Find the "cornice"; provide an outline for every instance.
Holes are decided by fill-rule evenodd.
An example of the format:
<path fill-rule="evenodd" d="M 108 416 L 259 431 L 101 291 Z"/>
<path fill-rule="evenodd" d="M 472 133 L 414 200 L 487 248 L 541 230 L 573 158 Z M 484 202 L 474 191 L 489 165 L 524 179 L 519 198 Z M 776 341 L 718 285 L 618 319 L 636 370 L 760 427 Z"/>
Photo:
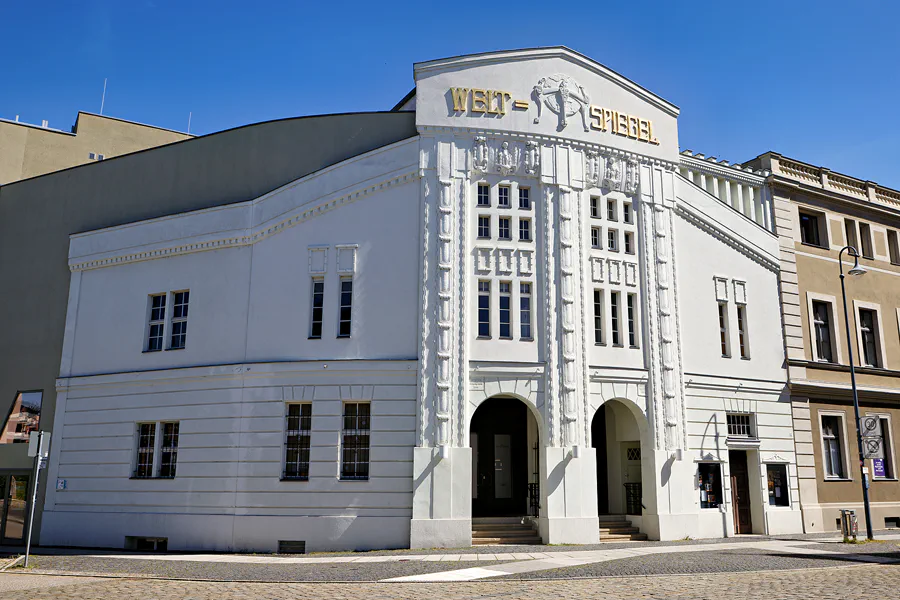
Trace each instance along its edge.
<path fill-rule="evenodd" d="M 680 165 L 690 170 L 712 175 L 758 187 L 761 187 L 765 185 L 766 178 L 763 172 L 755 172 L 744 169 L 739 165 L 728 165 L 718 162 L 714 162 L 714 159 L 706 159 L 687 154 L 683 151 L 680 155 Z"/>
<path fill-rule="evenodd" d="M 252 245 L 290 227 L 378 192 L 418 180 L 419 176 L 417 168 L 406 172 L 400 173 L 357 190 L 297 208 L 267 223 L 246 229 L 240 234 L 235 234 L 208 240 L 191 242 L 134 252 L 118 253 L 95 259 L 69 261 L 70 271 L 74 272 L 192 253 Z"/>
<path fill-rule="evenodd" d="M 875 203 L 865 199 L 845 194 L 838 191 L 823 188 L 816 185 L 811 185 L 780 174 L 774 174 L 769 177 L 770 184 L 775 188 L 787 188 L 853 208 L 859 210 L 868 210 L 895 219 L 900 218 L 900 210 L 881 204 Z"/>

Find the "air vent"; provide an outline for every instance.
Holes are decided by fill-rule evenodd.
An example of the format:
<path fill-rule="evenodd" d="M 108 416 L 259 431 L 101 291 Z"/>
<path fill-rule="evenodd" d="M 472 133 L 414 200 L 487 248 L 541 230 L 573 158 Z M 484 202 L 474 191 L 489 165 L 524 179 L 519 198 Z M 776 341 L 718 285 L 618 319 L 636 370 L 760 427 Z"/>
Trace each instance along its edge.
<path fill-rule="evenodd" d="M 292 541 L 278 540 L 278 554 L 306 554 L 306 545 L 305 541 Z"/>
<path fill-rule="evenodd" d="M 900 517 L 884 517 L 884 524 L 885 528 L 900 528 Z"/>
<path fill-rule="evenodd" d="M 142 552 L 167 552 L 167 547 L 168 539 L 163 537 L 152 537 L 130 536 L 125 536 L 125 549 Z"/>

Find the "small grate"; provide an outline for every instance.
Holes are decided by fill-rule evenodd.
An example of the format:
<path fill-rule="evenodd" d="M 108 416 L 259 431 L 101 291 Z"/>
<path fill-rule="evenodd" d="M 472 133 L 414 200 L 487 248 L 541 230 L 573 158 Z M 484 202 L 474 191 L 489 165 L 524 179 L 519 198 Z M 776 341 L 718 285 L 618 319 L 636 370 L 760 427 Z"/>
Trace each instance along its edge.
<path fill-rule="evenodd" d="M 278 540 L 278 554 L 306 554 L 306 541 L 294 541 Z"/>

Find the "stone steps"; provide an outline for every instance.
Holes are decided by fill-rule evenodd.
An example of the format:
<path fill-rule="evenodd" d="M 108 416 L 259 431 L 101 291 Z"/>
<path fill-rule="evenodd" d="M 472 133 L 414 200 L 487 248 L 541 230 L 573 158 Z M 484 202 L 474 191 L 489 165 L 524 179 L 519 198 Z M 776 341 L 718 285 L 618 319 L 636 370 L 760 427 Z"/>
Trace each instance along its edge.
<path fill-rule="evenodd" d="M 647 540 L 648 536 L 640 531 L 637 527 L 632 526 L 631 521 L 627 519 L 625 515 L 602 515 L 599 517 L 600 527 L 600 542 L 642 541 Z"/>
<path fill-rule="evenodd" d="M 473 518 L 472 523 L 472 545 L 539 545 L 543 542 L 530 523 L 526 523 L 522 517 L 493 517 L 489 518 Z"/>

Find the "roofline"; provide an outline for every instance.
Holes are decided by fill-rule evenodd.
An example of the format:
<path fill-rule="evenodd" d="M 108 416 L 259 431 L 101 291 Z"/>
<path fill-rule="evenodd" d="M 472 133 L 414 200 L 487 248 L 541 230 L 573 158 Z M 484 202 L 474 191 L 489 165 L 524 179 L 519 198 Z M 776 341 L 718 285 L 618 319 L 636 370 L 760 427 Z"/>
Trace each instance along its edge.
<path fill-rule="evenodd" d="M 78 123 L 81 115 L 86 115 L 144 127 L 188 136 L 193 138 L 198 136 L 189 133 L 168 128 L 161 127 L 144 123 L 100 114 L 87 111 L 78 111 L 74 127 L 75 133 L 77 134 Z"/>
<path fill-rule="evenodd" d="M 75 133 L 54 128 L 46 127 L 30 123 L 3 118 L 0 118 L 0 122 L 15 125 L 31 128 L 50 133 L 56 133 L 71 136 L 75 136 Z"/>
<path fill-rule="evenodd" d="M 413 87 L 389 112 L 399 112 L 401 107 L 405 104 L 416 95 L 416 87 Z"/>
<path fill-rule="evenodd" d="M 610 80 L 633 90 L 650 102 L 676 118 L 680 112 L 680 108 L 633 81 L 593 59 L 566 46 L 556 45 L 557 46 L 534 47 L 510 50 L 491 51 L 479 53 L 455 56 L 414 63 L 414 77 L 417 72 L 434 69 L 449 64 L 465 60 L 475 63 L 486 62 L 503 57 L 515 60 L 523 60 L 538 54 L 551 57 L 555 56 L 567 59 L 574 59 Z"/>

